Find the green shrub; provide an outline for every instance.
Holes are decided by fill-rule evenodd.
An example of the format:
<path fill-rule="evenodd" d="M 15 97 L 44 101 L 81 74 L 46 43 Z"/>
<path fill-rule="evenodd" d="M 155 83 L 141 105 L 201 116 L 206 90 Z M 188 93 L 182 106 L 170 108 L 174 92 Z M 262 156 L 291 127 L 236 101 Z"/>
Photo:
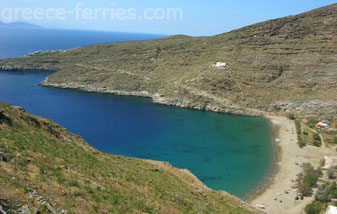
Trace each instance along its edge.
<path fill-rule="evenodd" d="M 69 186 L 78 187 L 80 187 L 79 183 L 76 181 L 70 181 L 69 184 Z"/>
<path fill-rule="evenodd" d="M 295 122 L 296 130 L 298 135 L 301 135 L 302 131 L 301 130 L 301 125 L 300 121 L 296 120 Z"/>
<path fill-rule="evenodd" d="M 309 132 L 303 131 L 303 135 L 307 135 L 305 136 L 310 135 L 307 133 Z"/>
<path fill-rule="evenodd" d="M 313 135 L 313 139 L 316 141 L 321 141 L 321 138 L 319 134 L 318 133 L 314 133 Z"/>
<path fill-rule="evenodd" d="M 288 116 L 289 119 L 291 120 L 295 120 L 296 118 L 294 114 L 292 113 L 291 112 Z"/>
<path fill-rule="evenodd" d="M 317 201 L 315 201 L 305 207 L 305 213 L 308 214 L 321 214 L 324 209 L 325 211 L 326 205 L 327 204 Z"/>
<path fill-rule="evenodd" d="M 322 145 L 321 141 L 319 141 L 315 140 L 313 143 L 314 146 L 319 147 Z"/>
<path fill-rule="evenodd" d="M 333 143 L 336 144 L 337 144 L 337 137 L 335 137 Z"/>
<path fill-rule="evenodd" d="M 332 183 L 331 187 L 330 188 L 330 193 L 332 197 L 333 198 L 337 198 L 337 187 L 336 183 Z"/>
<path fill-rule="evenodd" d="M 298 175 L 297 182 L 297 186 L 300 193 L 304 195 L 307 195 L 311 193 L 312 189 L 317 183 L 318 179 L 322 174 L 322 172 L 320 168 L 316 169 L 309 163 L 305 163 L 304 165 L 303 163 L 303 173 L 301 173 Z"/>
<path fill-rule="evenodd" d="M 82 195 L 82 193 L 78 191 L 76 191 L 72 194 L 76 197 L 81 197 Z"/>
<path fill-rule="evenodd" d="M 334 168 L 330 167 L 332 168 L 329 168 L 327 171 L 328 177 L 329 179 L 333 179 L 335 176 L 335 172 Z"/>
<path fill-rule="evenodd" d="M 323 185 L 319 187 L 319 189 L 316 194 L 315 199 L 316 201 L 325 202 L 329 202 L 330 200 L 330 192 L 329 185 Z"/>
<path fill-rule="evenodd" d="M 306 144 L 304 140 L 301 136 L 298 136 L 298 144 L 300 148 L 304 148 L 302 147 L 306 146 Z"/>

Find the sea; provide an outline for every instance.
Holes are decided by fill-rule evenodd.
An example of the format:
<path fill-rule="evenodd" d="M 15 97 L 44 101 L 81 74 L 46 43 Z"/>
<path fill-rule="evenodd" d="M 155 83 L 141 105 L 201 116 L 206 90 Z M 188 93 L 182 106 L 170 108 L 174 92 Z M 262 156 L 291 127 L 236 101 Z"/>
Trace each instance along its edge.
<path fill-rule="evenodd" d="M 270 171 L 274 157 L 271 125 L 267 119 L 261 118 L 223 114 L 185 109 L 154 104 L 147 98 L 120 96 L 107 94 L 82 92 L 75 90 L 44 87 L 39 85 L 51 72 L 18 71 L 10 72 L 0 71 L 0 102 L 23 107 L 30 113 L 51 119 L 66 128 L 70 131 L 83 137 L 89 144 L 103 152 L 138 158 L 149 159 L 168 162 L 175 167 L 189 170 L 201 181 L 211 189 L 226 191 L 241 198 L 245 198 L 264 182 Z M 39 50 L 62 49 L 67 49 L 101 43 L 155 39 L 164 37 L 164 35 L 84 31 L 37 29 L 24 30 L 20 29 L 0 29 L 0 58 L 24 57 L 30 52 Z"/>

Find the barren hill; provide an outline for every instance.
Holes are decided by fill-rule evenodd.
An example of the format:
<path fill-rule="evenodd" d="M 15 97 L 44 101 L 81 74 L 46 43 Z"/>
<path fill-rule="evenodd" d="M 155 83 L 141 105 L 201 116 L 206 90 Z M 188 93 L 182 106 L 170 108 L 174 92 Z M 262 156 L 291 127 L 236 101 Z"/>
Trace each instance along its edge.
<path fill-rule="evenodd" d="M 88 47 L 72 49 L 62 53 L 49 56 L 38 56 L 27 58 L 0 60 L 0 68 L 5 70 L 26 69 L 44 69 L 58 71 L 46 79 L 43 84 L 49 86 L 81 89 L 82 90 L 131 95 L 148 96 L 153 98 L 155 102 L 192 108 L 251 115 L 261 115 L 263 111 L 278 111 L 287 110 L 301 114 L 318 113 L 337 113 L 337 3 L 305 13 L 260 23 L 217 36 L 195 38 L 183 36 L 177 36 L 149 41 L 93 45 Z M 228 63 L 226 67 L 215 67 L 216 62 Z"/>

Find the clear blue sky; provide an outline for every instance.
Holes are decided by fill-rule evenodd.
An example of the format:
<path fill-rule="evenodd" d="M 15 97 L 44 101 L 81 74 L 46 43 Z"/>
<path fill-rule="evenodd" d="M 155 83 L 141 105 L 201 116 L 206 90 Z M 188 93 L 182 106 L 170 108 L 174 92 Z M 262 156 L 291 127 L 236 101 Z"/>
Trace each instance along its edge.
<path fill-rule="evenodd" d="M 128 9 L 133 8 L 137 8 L 137 17 L 144 14 L 143 11 L 147 8 L 162 8 L 165 10 L 168 8 L 181 8 L 183 12 L 183 20 L 141 20 L 137 19 L 133 20 L 104 20 L 99 18 L 98 20 L 91 20 L 77 19 L 73 16 L 69 16 L 64 20 L 50 20 L 46 19 L 40 20 L 33 19 L 29 20 L 24 20 L 21 18 L 15 21 L 24 21 L 50 28 L 81 29 L 92 30 L 117 31 L 126 32 L 138 32 L 164 34 L 184 34 L 196 36 L 203 35 L 215 35 L 258 22 L 290 15 L 294 15 L 300 13 L 337 2 L 332 0 L 280 0 L 276 1 L 268 0 L 168 0 L 85 0 L 57 0 L 53 1 L 47 0 L 0 0 L 0 10 L 7 8 L 41 8 L 45 9 L 50 8 L 63 8 L 67 10 L 74 10 L 78 2 L 83 2 L 81 8 L 123 8 Z"/>

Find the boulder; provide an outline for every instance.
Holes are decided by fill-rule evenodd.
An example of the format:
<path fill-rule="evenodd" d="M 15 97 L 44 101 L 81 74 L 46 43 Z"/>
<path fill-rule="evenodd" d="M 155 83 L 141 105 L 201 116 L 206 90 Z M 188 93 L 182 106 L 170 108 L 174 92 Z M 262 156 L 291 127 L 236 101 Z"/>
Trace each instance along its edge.
<path fill-rule="evenodd" d="M 21 213 L 24 214 L 32 214 L 31 210 L 29 209 L 27 205 L 23 205 L 25 206 L 22 206 L 22 210 Z"/>
<path fill-rule="evenodd" d="M 7 162 L 7 158 L 5 156 L 1 151 L 0 154 L 0 161 L 2 161 Z"/>
<path fill-rule="evenodd" d="M 0 214 L 7 214 L 7 211 L 6 213 L 0 204 Z"/>

